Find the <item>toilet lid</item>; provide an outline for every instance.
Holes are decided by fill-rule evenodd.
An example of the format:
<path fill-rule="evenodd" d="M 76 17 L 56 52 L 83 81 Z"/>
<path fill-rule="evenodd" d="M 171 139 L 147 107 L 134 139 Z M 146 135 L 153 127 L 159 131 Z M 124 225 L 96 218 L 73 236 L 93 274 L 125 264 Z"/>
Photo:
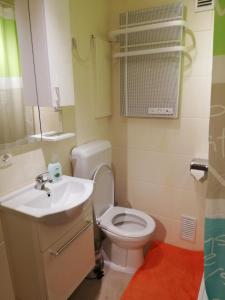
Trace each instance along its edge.
<path fill-rule="evenodd" d="M 94 180 L 93 202 L 94 210 L 96 218 L 98 218 L 102 216 L 107 210 L 113 206 L 114 206 L 114 178 L 112 170 L 108 165 L 103 164 L 98 167 L 94 174 L 93 180 Z"/>

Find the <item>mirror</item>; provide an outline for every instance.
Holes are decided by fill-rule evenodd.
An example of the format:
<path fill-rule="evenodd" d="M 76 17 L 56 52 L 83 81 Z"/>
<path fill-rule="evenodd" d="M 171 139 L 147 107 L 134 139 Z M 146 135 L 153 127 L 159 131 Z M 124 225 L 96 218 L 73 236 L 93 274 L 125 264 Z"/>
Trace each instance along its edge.
<path fill-rule="evenodd" d="M 33 22 L 35 25 L 36 10 L 33 9 L 33 15 L 31 14 L 28 0 L 0 0 L 0 151 L 5 151 L 17 145 L 35 141 L 55 141 L 74 136 L 75 128 L 75 115 L 74 106 L 52 107 L 42 107 L 42 105 L 48 105 L 53 103 L 46 103 L 43 100 L 49 99 L 49 93 L 45 94 L 42 93 L 46 87 L 40 79 L 41 67 L 45 60 L 42 55 L 37 55 L 39 49 L 37 41 L 38 34 L 34 35 L 35 30 L 31 34 Z M 67 133 L 66 138 L 64 133 Z"/>
<path fill-rule="evenodd" d="M 40 126 L 38 106 L 30 106 L 26 105 L 24 99 L 22 73 L 21 69 L 20 52 L 18 40 L 17 27 L 15 16 L 14 1 L 12 0 L 0 0 L 0 151 L 9 149 L 15 146 L 33 141 L 31 136 L 40 131 Z"/>
<path fill-rule="evenodd" d="M 39 121 L 39 117 L 40 115 L 40 125 L 41 123 L 40 130 L 36 129 L 36 133 L 41 135 L 41 139 L 44 140 L 48 140 L 48 137 L 56 137 L 63 134 L 68 133 L 70 134 L 75 132 L 75 107 L 73 106 L 67 106 L 63 107 L 60 107 L 59 111 L 52 107 L 37 107 L 34 109 L 35 113 L 35 116 L 36 128 L 38 128 Z M 39 111 L 39 115 L 38 114 Z"/>

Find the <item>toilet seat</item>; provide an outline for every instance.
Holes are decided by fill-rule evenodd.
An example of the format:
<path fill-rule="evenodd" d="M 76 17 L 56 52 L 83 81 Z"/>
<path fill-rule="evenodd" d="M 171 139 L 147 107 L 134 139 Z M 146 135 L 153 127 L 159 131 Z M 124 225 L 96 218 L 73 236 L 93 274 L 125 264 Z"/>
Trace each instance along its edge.
<path fill-rule="evenodd" d="M 92 197 L 93 199 L 93 203 L 94 211 L 96 218 L 98 218 L 102 216 L 108 209 L 114 206 L 114 178 L 112 170 L 109 165 L 103 164 L 101 164 L 95 171 L 93 177 L 94 185 L 94 189 Z"/>
<path fill-rule="evenodd" d="M 155 222 L 151 217 L 144 213 L 138 210 L 116 206 L 114 206 L 114 178 L 112 170 L 109 165 L 103 164 L 96 169 L 93 178 L 94 182 L 93 203 L 97 224 L 103 229 L 119 237 L 130 238 L 142 238 L 150 235 L 154 231 L 155 227 Z"/>
<path fill-rule="evenodd" d="M 127 208 L 121 207 L 111 207 L 99 218 L 97 218 L 97 222 L 100 227 L 101 228 L 114 234 L 118 236 L 129 238 L 141 238 L 149 235 L 154 231 L 155 227 L 155 223 L 153 219 L 151 217 L 144 213 L 138 210 L 134 209 Z M 142 228 L 137 230 L 129 231 L 123 229 L 115 225 L 114 224 L 115 219 L 120 217 L 122 215 L 124 219 L 125 218 L 128 217 L 130 221 L 130 225 L 132 226 L 132 221 L 134 224 L 136 223 L 144 227 Z"/>

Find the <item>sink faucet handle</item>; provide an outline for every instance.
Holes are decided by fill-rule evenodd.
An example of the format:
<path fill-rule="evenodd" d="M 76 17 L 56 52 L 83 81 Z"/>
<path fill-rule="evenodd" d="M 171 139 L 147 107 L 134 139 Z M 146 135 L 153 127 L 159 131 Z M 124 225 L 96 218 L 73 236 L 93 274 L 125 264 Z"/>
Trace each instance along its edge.
<path fill-rule="evenodd" d="M 52 180 L 48 172 L 44 172 L 46 173 L 39 174 L 35 179 L 36 182 L 41 183 L 45 183 L 50 182 L 51 184 Z"/>

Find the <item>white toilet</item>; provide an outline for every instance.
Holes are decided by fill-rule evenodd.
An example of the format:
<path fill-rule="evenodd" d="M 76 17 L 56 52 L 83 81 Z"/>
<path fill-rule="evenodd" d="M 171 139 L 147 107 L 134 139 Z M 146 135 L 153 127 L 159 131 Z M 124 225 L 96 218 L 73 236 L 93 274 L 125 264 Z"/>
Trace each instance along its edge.
<path fill-rule="evenodd" d="M 94 179 L 95 183 L 92 199 L 97 224 L 109 239 L 105 244 L 106 261 L 114 270 L 121 271 L 128 273 L 133 273 L 143 264 L 143 247 L 149 240 L 155 228 L 155 222 L 150 216 L 138 210 L 114 206 L 114 177 L 111 168 L 111 144 L 107 141 L 100 140 L 85 144 L 73 149 L 72 154 L 72 160 L 74 176 L 84 178 Z"/>

